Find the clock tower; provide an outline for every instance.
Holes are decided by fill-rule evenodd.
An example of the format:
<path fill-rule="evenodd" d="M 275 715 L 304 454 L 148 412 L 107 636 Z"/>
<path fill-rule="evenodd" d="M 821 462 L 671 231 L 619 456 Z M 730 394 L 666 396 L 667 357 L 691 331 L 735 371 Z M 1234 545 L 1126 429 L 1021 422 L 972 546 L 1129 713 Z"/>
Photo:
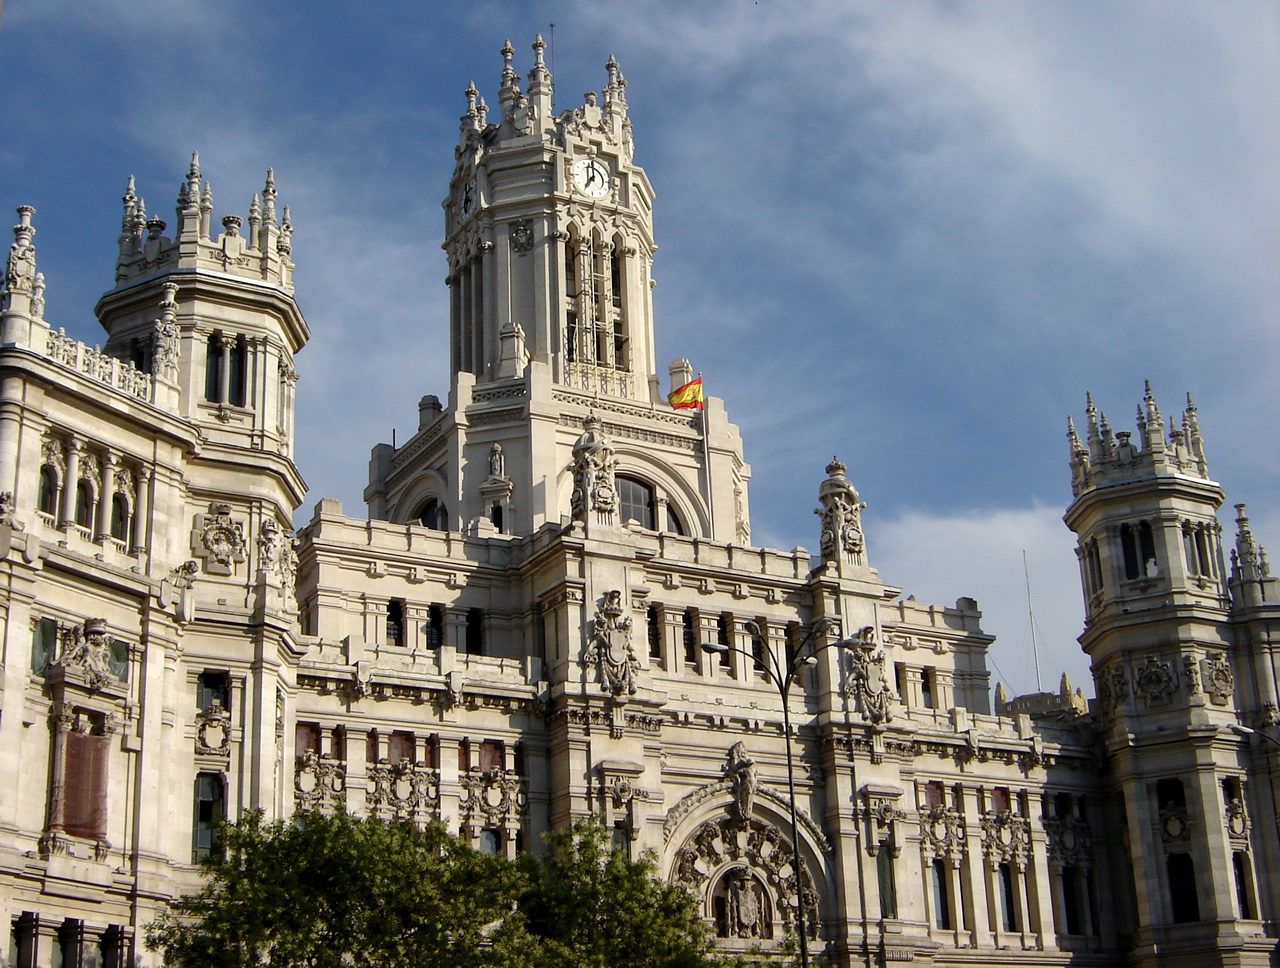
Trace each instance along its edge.
<path fill-rule="evenodd" d="M 418 433 L 403 447 L 375 447 L 366 497 L 373 517 L 457 532 L 525 534 L 571 514 L 574 448 L 590 414 L 619 457 L 619 506 L 613 523 L 745 542 L 748 538 L 746 486 L 749 477 L 736 428 L 728 423 L 720 400 L 708 400 L 705 412 L 671 409 L 658 378 L 652 312 L 653 190 L 642 168 L 636 165 L 624 78 L 614 57 L 609 57 L 602 95 L 589 91 L 578 106 L 555 115 L 550 74 L 539 35 L 525 85 L 513 66 L 514 51 L 509 42 L 502 49 L 503 65 L 495 115 L 473 85 L 468 85 L 449 193 L 443 204 L 450 293 L 449 345 L 452 379 L 448 404 L 423 397 Z M 673 388 L 693 378 L 689 361 L 677 360 L 669 368 Z"/>

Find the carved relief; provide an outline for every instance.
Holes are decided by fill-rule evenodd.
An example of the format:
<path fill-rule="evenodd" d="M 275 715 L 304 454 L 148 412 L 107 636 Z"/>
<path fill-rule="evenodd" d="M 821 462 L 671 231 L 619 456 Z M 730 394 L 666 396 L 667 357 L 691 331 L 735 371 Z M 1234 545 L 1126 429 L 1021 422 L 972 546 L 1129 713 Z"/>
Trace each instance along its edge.
<path fill-rule="evenodd" d="M 1030 850 L 1030 824 L 1028 819 L 1014 815 L 1011 811 L 988 812 L 980 818 L 983 855 L 989 866 L 995 867 L 1002 863 L 1013 863 L 1019 872 L 1024 872 Z"/>
<path fill-rule="evenodd" d="M 966 854 L 966 827 L 963 815 L 957 810 L 943 806 L 936 806 L 921 811 L 919 817 L 921 851 L 926 858 L 933 857 L 949 859 L 952 863 L 958 864 Z"/>
<path fill-rule="evenodd" d="M 897 796 L 867 793 L 863 815 L 868 824 L 867 853 L 876 857 L 881 847 L 887 844 L 893 856 L 898 857 L 901 852 L 901 842 L 897 830 L 897 822 L 906 819 L 906 813 L 896 807 Z"/>
<path fill-rule="evenodd" d="M 230 712 L 222 706 L 219 701 L 214 700 L 210 705 L 197 713 L 195 719 L 196 729 L 195 752 L 199 755 L 210 755 L 226 757 L 230 756 Z"/>
<path fill-rule="evenodd" d="M 532 249 L 534 242 L 534 236 L 531 221 L 527 219 L 518 219 L 511 222 L 510 233 L 510 245 L 513 252 L 521 255 L 526 254 Z"/>
<path fill-rule="evenodd" d="M 585 655 L 585 663 L 596 663 L 598 678 L 602 689 L 616 699 L 622 699 L 636 692 L 636 675 L 640 666 L 631 642 L 632 623 L 629 616 L 623 616 L 622 591 L 612 590 L 605 594 L 595 615 L 592 634 Z"/>
<path fill-rule="evenodd" d="M 1150 653 L 1145 656 L 1144 662 L 1134 670 L 1134 684 L 1135 694 L 1141 696 L 1148 708 L 1169 703 L 1177 689 L 1178 679 L 1172 663 L 1162 661 L 1158 653 Z"/>
<path fill-rule="evenodd" d="M 616 490 L 614 476 L 617 463 L 611 443 L 602 433 L 600 421 L 590 412 L 583 422 L 584 432 L 574 444 L 572 470 L 574 481 L 571 503 L 572 516 L 577 520 L 586 521 L 589 513 L 595 512 L 597 521 L 612 523 L 616 505 Z"/>
<path fill-rule="evenodd" d="M 35 211 L 32 206 L 23 205 L 18 207 L 19 224 L 13 228 L 15 239 L 10 248 L 6 266 L 5 281 L 6 295 L 17 293 L 30 293 L 33 287 L 36 273 L 35 249 L 31 241 L 36 231 L 31 222 L 31 218 Z"/>
<path fill-rule="evenodd" d="M 89 618 L 81 625 L 62 630 L 59 654 L 53 665 L 82 677 L 90 690 L 97 691 L 120 681 L 121 677 L 113 670 L 110 642 L 107 636 L 105 618 Z"/>
<path fill-rule="evenodd" d="M 739 824 L 746 825 L 751 816 L 756 792 L 759 782 L 754 762 L 748 753 L 744 743 L 738 741 L 729 750 L 724 771 L 733 794 L 733 805 L 736 812 L 736 819 Z"/>
<path fill-rule="evenodd" d="M 317 756 L 314 751 L 308 750 L 299 756 L 295 773 L 295 807 L 299 810 L 316 810 L 335 806 L 344 799 L 345 785 L 345 773 L 342 762 Z"/>
<path fill-rule="evenodd" d="M 1048 852 L 1050 861 L 1062 866 L 1091 867 L 1093 851 L 1092 831 L 1087 821 L 1074 817 L 1047 817 L 1042 820 L 1047 839 Z"/>
<path fill-rule="evenodd" d="M 383 762 L 367 767 L 368 784 L 365 801 L 371 817 L 418 821 L 438 818 L 439 794 L 439 772 L 404 759 L 396 763 Z"/>
<path fill-rule="evenodd" d="M 860 502 L 858 493 L 850 481 L 845 476 L 846 466 L 834 457 L 832 462 L 827 466 L 828 479 L 822 482 L 819 489 L 819 499 L 822 506 L 814 511 L 823 523 L 820 538 L 820 552 L 824 562 L 834 561 L 841 553 L 859 564 L 865 549 L 865 541 L 861 526 L 860 513 L 866 506 L 865 502 Z"/>
<path fill-rule="evenodd" d="M 770 938 L 773 934 L 767 894 L 763 884 L 745 867 L 736 867 L 727 871 L 722 879 L 725 889 L 725 909 L 723 921 L 717 925 L 717 934 L 722 937 L 757 938 Z"/>
<path fill-rule="evenodd" d="M 525 812 L 527 805 L 526 781 L 512 771 L 496 768 L 486 771 L 474 769 L 460 776 L 459 780 L 464 792 L 460 806 L 464 825 L 472 827 L 505 827 L 518 824 Z"/>
<path fill-rule="evenodd" d="M 1200 672 L 1204 690 L 1209 696 L 1212 702 L 1217 705 L 1226 705 L 1232 699 L 1234 692 L 1234 677 L 1230 666 L 1225 656 L 1219 652 L 1204 657 L 1200 663 Z"/>
<path fill-rule="evenodd" d="M 161 315 L 154 322 L 154 331 L 152 337 L 153 376 L 174 383 L 178 377 L 179 330 L 176 320 L 177 306 L 175 298 L 178 287 L 172 283 L 165 283 L 162 288 L 164 293 L 161 303 Z"/>
<path fill-rule="evenodd" d="M 1224 813 L 1225 826 L 1230 837 L 1237 840 L 1247 840 L 1251 826 L 1244 803 L 1241 799 L 1234 798 L 1227 801 Z"/>
<path fill-rule="evenodd" d="M 204 569 L 212 575 L 232 575 L 235 564 L 245 561 L 245 539 L 243 525 L 231 517 L 231 505 L 215 502 L 210 505 L 209 513 L 196 515 L 192 536 L 192 549 L 195 556 L 204 559 Z"/>
<path fill-rule="evenodd" d="M 883 651 L 874 652 L 877 645 L 874 626 L 865 626 L 858 634 L 858 648 L 841 652 L 846 656 L 846 674 L 841 686 L 841 694 L 854 700 L 856 709 L 864 719 L 874 724 L 887 723 L 893 719 L 891 704 L 894 697 L 885 674 L 885 656 Z"/>
<path fill-rule="evenodd" d="M 728 818 L 705 821 L 692 832 L 676 855 L 672 873 L 673 882 L 684 887 L 696 896 L 705 898 L 714 886 L 711 878 L 731 865 L 755 877 L 762 887 L 761 899 L 771 902 L 773 908 L 794 926 L 798 926 L 797 909 L 803 898 L 806 925 L 812 938 L 817 936 L 818 896 L 807 870 L 800 874 L 803 865 L 794 862 L 794 851 L 787 837 L 775 827 L 754 819 L 743 826 Z M 747 923 L 738 922 L 733 936 L 738 936 L 737 931 L 754 923 L 760 928 L 759 919 L 751 919 L 750 900 L 742 895 L 740 882 L 739 903 L 748 905 L 739 909 Z"/>
<path fill-rule="evenodd" d="M 1103 713 L 1108 719 L 1112 719 L 1129 698 L 1129 681 L 1122 660 L 1117 660 L 1105 668 L 1099 671 L 1096 677 L 1098 696 Z"/>

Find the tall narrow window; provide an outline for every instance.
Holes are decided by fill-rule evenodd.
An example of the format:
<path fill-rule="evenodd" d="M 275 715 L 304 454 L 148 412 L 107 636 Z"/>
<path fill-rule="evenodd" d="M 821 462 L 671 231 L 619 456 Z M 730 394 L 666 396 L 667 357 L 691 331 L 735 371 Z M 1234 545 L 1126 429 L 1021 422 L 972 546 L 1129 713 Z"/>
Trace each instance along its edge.
<path fill-rule="evenodd" d="M 682 620 L 683 626 L 683 651 L 685 664 L 690 667 L 696 667 L 699 644 L 697 640 L 697 612 L 693 609 L 685 609 Z"/>
<path fill-rule="evenodd" d="M 244 407 L 247 401 L 246 388 L 246 375 L 247 353 L 243 338 L 238 338 L 232 343 L 229 354 L 229 366 L 228 397 L 227 402 L 235 406 Z"/>
<path fill-rule="evenodd" d="M 936 697 L 935 693 L 936 673 L 934 669 L 930 668 L 923 668 L 921 676 L 921 691 L 922 703 L 925 708 L 933 709 L 936 708 Z"/>
<path fill-rule="evenodd" d="M 727 670 L 731 665 L 731 649 L 730 632 L 732 617 L 726 614 L 722 614 L 717 617 L 717 644 L 725 648 L 717 653 L 720 668 Z"/>
<path fill-rule="evenodd" d="M 755 672 L 763 674 L 766 668 L 766 656 L 765 651 L 766 647 L 765 634 L 766 624 L 764 620 L 756 620 L 756 631 L 752 632 L 751 639 L 751 645 L 753 668 Z"/>
<path fill-rule="evenodd" d="M 400 599 L 392 599 L 387 602 L 386 625 L 386 641 L 389 646 L 402 649 L 405 645 L 405 602 Z"/>
<path fill-rule="evenodd" d="M 654 492 L 652 487 L 636 479 L 619 475 L 616 479 L 619 518 L 623 523 L 631 519 L 645 529 L 653 530 L 655 526 L 654 515 Z"/>
<path fill-rule="evenodd" d="M 1174 923 L 1183 923 L 1198 922 L 1200 918 L 1193 860 L 1188 853 L 1175 853 L 1169 855 L 1167 859 L 1171 911 Z"/>
<path fill-rule="evenodd" d="M 222 353 L 222 338 L 220 334 L 214 333 L 209 336 L 206 345 L 206 367 L 205 372 L 206 378 L 205 397 L 208 402 L 221 403 L 223 358 Z"/>
<path fill-rule="evenodd" d="M 111 511 L 109 525 L 109 531 L 111 538 L 121 542 L 127 540 L 128 508 L 127 498 L 123 494 L 117 493 L 111 497 Z"/>
<path fill-rule="evenodd" d="M 225 790 L 223 778 L 217 773 L 203 772 L 196 776 L 193 816 L 193 861 L 199 862 L 209 858 L 217 846 L 217 827 L 225 815 Z"/>
<path fill-rule="evenodd" d="M 935 924 L 939 929 L 952 929 L 952 923 L 948 892 L 948 878 L 944 861 L 940 859 L 935 859 L 932 864 L 932 882 L 934 901 Z"/>
<path fill-rule="evenodd" d="M 75 524 L 82 528 L 88 528 L 92 526 L 94 504 L 94 494 L 92 485 L 87 480 L 81 480 L 77 485 L 76 492 L 75 515 Z"/>
<path fill-rule="evenodd" d="M 898 914 L 893 852 L 889 843 L 885 842 L 881 844 L 876 857 L 878 884 L 881 918 L 897 918 Z"/>
<path fill-rule="evenodd" d="M 40 471 L 37 501 L 37 510 L 45 514 L 51 515 L 55 514 L 58 488 L 58 476 L 56 471 L 51 465 L 47 464 L 41 467 Z"/>
<path fill-rule="evenodd" d="M 473 608 L 468 610 L 466 618 L 465 639 L 465 653 L 476 655 L 482 655 L 484 651 L 483 624 L 483 613 L 481 609 Z"/>
<path fill-rule="evenodd" d="M 1253 920 L 1256 916 L 1254 909 L 1252 890 L 1252 882 L 1248 854 L 1243 851 L 1234 851 L 1233 856 L 1233 867 L 1240 918 L 1244 920 Z"/>
<path fill-rule="evenodd" d="M 56 656 L 58 630 L 56 621 L 51 618 L 41 618 L 36 623 L 33 632 L 33 638 L 31 654 L 31 671 L 38 675 L 42 675 L 46 672 Z"/>
<path fill-rule="evenodd" d="M 650 658 L 661 659 L 661 626 L 662 618 L 658 606 L 650 604 L 647 610 L 647 636 Z"/>
<path fill-rule="evenodd" d="M 425 631 L 425 643 L 430 648 L 440 648 L 444 643 L 444 607 L 433 603 L 428 610 L 428 620 Z"/>
<path fill-rule="evenodd" d="M 1012 932 L 1017 931 L 1017 905 L 1014 888 L 1013 873 L 1010 865 L 1006 862 L 999 865 L 999 878 L 1002 924 L 1005 931 Z"/>
<path fill-rule="evenodd" d="M 1074 866 L 1064 866 L 1061 872 L 1062 900 L 1065 933 L 1074 935 L 1083 934 L 1082 920 L 1079 902 L 1079 870 Z"/>

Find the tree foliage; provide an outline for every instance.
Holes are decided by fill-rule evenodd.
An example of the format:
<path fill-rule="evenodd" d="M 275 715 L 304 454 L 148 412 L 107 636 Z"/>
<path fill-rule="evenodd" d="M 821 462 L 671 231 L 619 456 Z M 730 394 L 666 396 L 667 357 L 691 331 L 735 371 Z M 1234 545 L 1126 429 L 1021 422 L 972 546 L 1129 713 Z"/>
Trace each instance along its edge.
<path fill-rule="evenodd" d="M 166 963 L 177 968 L 489 968 L 603 968 L 708 968 L 762 963 L 752 958 L 718 959 L 706 928 L 686 891 L 659 880 L 652 855 L 634 861 L 612 847 L 608 832 L 594 821 L 578 821 L 571 830 L 550 834 L 546 856 L 524 856 L 514 862 L 476 852 L 437 825 L 422 828 L 341 814 L 304 814 L 289 822 L 266 823 L 258 813 L 222 828 L 221 853 L 202 864 L 207 881 L 198 893 L 181 899 L 146 929 L 147 946 L 164 951 Z"/>

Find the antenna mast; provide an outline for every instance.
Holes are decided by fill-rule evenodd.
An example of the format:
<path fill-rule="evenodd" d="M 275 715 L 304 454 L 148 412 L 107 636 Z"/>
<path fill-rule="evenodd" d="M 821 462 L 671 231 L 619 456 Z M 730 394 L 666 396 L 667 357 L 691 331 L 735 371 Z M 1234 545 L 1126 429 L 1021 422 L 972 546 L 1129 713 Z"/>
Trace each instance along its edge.
<path fill-rule="evenodd" d="M 1035 667 L 1037 692 L 1042 692 L 1041 676 L 1036 635 L 1036 628 L 1033 610 L 1026 553 L 1024 548 L 1022 553 L 1028 602 L 1028 609 L 1032 648 Z"/>

